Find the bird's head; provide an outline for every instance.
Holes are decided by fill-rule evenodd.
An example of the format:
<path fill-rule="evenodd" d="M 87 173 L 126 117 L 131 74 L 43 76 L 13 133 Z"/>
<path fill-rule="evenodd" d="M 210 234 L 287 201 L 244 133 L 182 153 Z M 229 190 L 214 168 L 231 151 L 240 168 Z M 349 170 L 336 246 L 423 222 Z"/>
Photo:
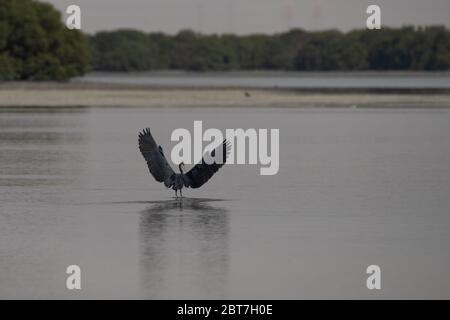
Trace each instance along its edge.
<path fill-rule="evenodd" d="M 183 173 L 185 165 L 184 166 L 184 162 L 181 162 L 179 165 L 179 169 L 180 173 Z"/>

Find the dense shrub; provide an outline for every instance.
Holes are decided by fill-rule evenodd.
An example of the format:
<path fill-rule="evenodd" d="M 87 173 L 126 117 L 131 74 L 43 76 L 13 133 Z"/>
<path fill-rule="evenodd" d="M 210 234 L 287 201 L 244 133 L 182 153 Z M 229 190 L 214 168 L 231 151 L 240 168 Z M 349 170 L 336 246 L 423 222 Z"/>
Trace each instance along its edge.
<path fill-rule="evenodd" d="M 63 80 L 83 74 L 90 68 L 89 46 L 86 38 L 80 31 L 67 29 L 63 24 L 60 13 L 49 4 L 28 0 L 0 0 L 0 79 L 13 80 Z"/>

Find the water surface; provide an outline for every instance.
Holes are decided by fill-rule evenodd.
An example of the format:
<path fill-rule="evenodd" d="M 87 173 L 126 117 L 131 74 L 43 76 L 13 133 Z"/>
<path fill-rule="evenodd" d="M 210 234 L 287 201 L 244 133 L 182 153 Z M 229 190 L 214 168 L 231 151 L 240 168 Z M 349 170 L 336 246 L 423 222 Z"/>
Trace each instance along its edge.
<path fill-rule="evenodd" d="M 258 72 L 203 72 L 199 73 L 175 72 L 153 72 L 109 73 L 94 72 L 76 80 L 83 82 L 135 85 L 146 85 L 162 87 L 241 87 L 264 88 L 311 89 L 378 89 L 399 90 L 410 89 L 424 90 L 437 89 L 441 90 L 450 89 L 450 73 L 446 72 L 340 72 L 275 72 L 262 71 Z"/>
<path fill-rule="evenodd" d="M 8 109 L 0 112 L 0 298 L 288 298 L 450 298 L 450 253 L 449 249 L 450 237 L 450 112 L 445 110 L 274 109 L 200 108 L 42 109 Z M 174 194 L 152 179 L 137 148 L 138 129 L 150 126 L 156 139 L 170 155 L 170 133 L 177 128 L 193 129 L 193 120 L 203 120 L 203 128 L 280 128 L 280 173 L 272 177 L 259 176 L 259 166 L 226 166 L 202 189 L 184 191 L 187 198 L 181 202 L 172 198 Z M 65 289 L 66 267 L 73 264 L 80 265 L 82 272 L 82 290 L 76 292 Z M 382 291 L 366 290 L 366 267 L 372 264 L 380 265 L 382 272 Z"/>

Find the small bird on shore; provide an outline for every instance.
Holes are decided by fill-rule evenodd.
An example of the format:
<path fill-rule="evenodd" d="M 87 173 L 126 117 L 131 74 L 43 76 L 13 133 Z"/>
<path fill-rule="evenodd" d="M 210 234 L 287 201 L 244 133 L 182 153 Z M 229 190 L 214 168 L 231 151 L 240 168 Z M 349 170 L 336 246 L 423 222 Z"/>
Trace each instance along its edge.
<path fill-rule="evenodd" d="M 225 163 L 231 148 L 230 143 L 225 139 L 222 144 L 209 154 L 210 159 L 214 158 L 216 153 L 222 151 L 223 162 L 218 164 L 215 162 L 211 164 L 206 163 L 204 158 L 189 171 L 184 174 L 184 163 L 179 163 L 179 169 L 180 173 L 175 173 L 168 163 L 163 151 L 162 147 L 157 145 L 148 127 L 139 134 L 139 147 L 140 151 L 147 163 L 151 175 L 159 182 L 163 182 L 166 187 L 174 190 L 176 199 L 178 196 L 178 191 L 180 191 L 180 197 L 183 198 L 182 191 L 183 187 L 198 188 L 205 184 Z"/>

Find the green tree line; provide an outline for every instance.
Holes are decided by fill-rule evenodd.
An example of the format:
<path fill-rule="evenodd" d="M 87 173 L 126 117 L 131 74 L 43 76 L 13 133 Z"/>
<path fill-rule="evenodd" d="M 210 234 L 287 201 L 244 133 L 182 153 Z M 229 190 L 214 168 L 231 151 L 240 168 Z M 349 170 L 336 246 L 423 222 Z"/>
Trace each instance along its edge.
<path fill-rule="evenodd" d="M 204 35 L 187 30 L 171 35 L 160 33 L 146 33 L 134 30 L 120 30 L 108 32 L 99 32 L 90 37 L 93 60 L 92 65 L 94 70 L 119 71 L 165 70 L 169 69 L 198 71 L 255 70 L 382 70 L 450 70 L 450 31 L 441 26 L 421 27 L 408 26 L 400 28 L 384 28 L 380 30 L 356 30 L 345 33 L 335 30 L 309 32 L 299 29 L 273 35 L 260 34 L 240 36 L 231 34 L 217 35 Z"/>
<path fill-rule="evenodd" d="M 188 70 L 193 71 L 260 70 L 407 70 L 450 70 L 450 31 L 441 26 L 389 28 L 378 30 L 356 30 L 344 33 L 336 30 L 310 32 L 298 29 L 272 35 L 258 34 L 241 36 L 232 34 L 214 35 L 204 35 L 188 30 L 172 35 L 161 33 L 146 33 L 135 30 L 118 30 L 86 35 L 79 31 L 67 29 L 62 21 L 62 16 L 52 5 L 32 0 L 0 0 L 0 80 L 63 80 L 82 75 L 91 69 L 108 71 Z"/>

